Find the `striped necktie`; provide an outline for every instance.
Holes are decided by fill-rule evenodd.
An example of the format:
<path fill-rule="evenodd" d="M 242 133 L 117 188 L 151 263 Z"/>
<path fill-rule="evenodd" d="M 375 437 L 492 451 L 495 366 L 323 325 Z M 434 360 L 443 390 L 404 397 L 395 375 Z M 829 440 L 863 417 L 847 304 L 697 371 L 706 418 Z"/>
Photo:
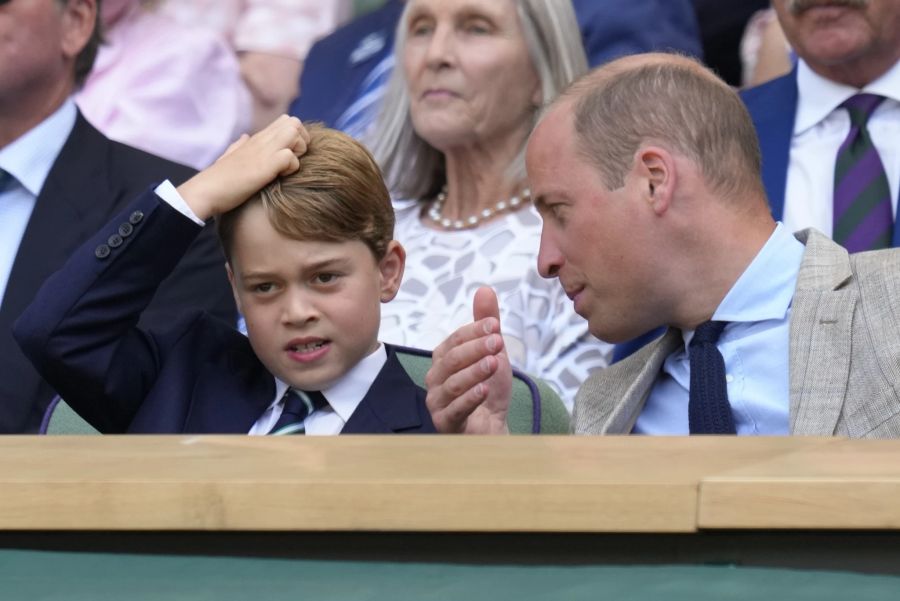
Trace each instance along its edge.
<path fill-rule="evenodd" d="M 283 398 L 283 409 L 281 415 L 268 434 L 272 435 L 305 434 L 305 427 L 304 423 L 308 416 L 314 412 L 327 406 L 327 401 L 322 393 L 318 391 L 301 391 L 288 388 Z"/>
<path fill-rule="evenodd" d="M 840 105 L 848 110 L 851 122 L 850 132 L 838 151 L 835 168 L 833 239 L 851 252 L 856 252 L 889 247 L 891 243 L 893 224 L 890 190 L 883 163 L 871 139 L 866 122 L 884 97 L 872 94 L 857 94 Z"/>
<path fill-rule="evenodd" d="M 689 422 L 690 434 L 735 434 L 736 430 L 730 404 L 728 400 L 724 360 L 716 344 L 727 323 L 722 321 L 707 321 L 698 326 L 689 345 L 690 384 L 689 391 Z"/>

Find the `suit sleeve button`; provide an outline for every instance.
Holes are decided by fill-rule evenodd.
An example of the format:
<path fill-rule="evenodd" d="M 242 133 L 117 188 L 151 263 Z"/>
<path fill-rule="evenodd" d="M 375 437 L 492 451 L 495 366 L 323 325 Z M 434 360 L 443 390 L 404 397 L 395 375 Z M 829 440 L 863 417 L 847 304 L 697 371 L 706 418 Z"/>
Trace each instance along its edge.
<path fill-rule="evenodd" d="M 119 225 L 118 231 L 119 235 L 124 238 L 130 236 L 133 232 L 134 228 L 131 223 L 126 222 Z"/>
<path fill-rule="evenodd" d="M 117 234 L 113 234 L 108 238 L 107 242 L 110 248 L 115 248 L 121 246 L 123 242 L 123 238 Z"/>
<path fill-rule="evenodd" d="M 141 222 L 144 217 L 143 211 L 136 210 L 129 216 L 129 220 L 130 224 L 135 225 Z"/>
<path fill-rule="evenodd" d="M 95 250 L 95 256 L 99 259 L 104 259 L 109 256 L 111 252 L 109 247 L 105 244 L 100 244 Z"/>

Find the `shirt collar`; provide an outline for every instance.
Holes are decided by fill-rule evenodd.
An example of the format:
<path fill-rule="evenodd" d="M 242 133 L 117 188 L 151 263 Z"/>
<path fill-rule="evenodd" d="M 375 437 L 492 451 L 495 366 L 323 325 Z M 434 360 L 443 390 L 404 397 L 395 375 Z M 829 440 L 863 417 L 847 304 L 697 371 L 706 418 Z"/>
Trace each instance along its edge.
<path fill-rule="evenodd" d="M 378 348 L 360 361 L 332 386 L 321 391 L 334 412 L 346 423 L 355 411 L 382 369 L 387 360 L 387 354 L 384 344 L 379 344 Z M 274 404 L 280 402 L 288 388 L 288 384 L 275 377 L 276 393 Z"/>
<path fill-rule="evenodd" d="M 805 247 L 779 222 L 766 243 L 728 292 L 713 315 L 713 320 L 732 322 L 754 322 L 785 318 L 792 300 Z"/>
<path fill-rule="evenodd" d="M 880 77 L 866 86 L 862 90 L 832 81 L 817 74 L 801 59 L 798 62 L 798 103 L 794 129 L 794 135 L 801 134 L 821 122 L 846 100 L 861 91 L 881 95 L 900 103 L 900 60 Z"/>
<path fill-rule="evenodd" d="M 782 319 L 786 318 L 794 293 L 799 270 L 805 249 L 804 245 L 788 232 L 784 225 L 779 222 L 765 244 L 726 295 L 712 316 L 712 320 L 731 322 L 753 322 Z M 685 353 L 688 352 L 689 346 L 694 334 L 694 330 L 682 330 Z"/>
<path fill-rule="evenodd" d="M 72 130 L 76 119 L 77 111 L 74 102 L 70 97 L 53 113 L 32 129 L 0 150 L 0 166 L 15 177 L 22 186 L 35 197 L 39 196 L 48 175 Z"/>

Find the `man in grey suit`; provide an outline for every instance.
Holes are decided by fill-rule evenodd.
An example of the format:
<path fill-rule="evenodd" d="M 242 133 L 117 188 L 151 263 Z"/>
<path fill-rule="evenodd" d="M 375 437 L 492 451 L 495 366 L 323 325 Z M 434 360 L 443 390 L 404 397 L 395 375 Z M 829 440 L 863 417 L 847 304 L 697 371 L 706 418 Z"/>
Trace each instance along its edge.
<path fill-rule="evenodd" d="M 665 325 L 667 333 L 628 359 L 590 376 L 575 401 L 575 433 L 598 434 L 793 434 L 891 437 L 900 432 L 900 250 L 886 250 L 852 255 L 814 229 L 793 235 L 771 218 L 760 176 L 760 155 L 752 123 L 736 93 L 703 66 L 685 57 L 651 54 L 616 60 L 582 78 L 549 108 L 533 134 L 526 154 L 532 194 L 544 221 L 538 262 L 541 275 L 558 278 L 595 336 L 614 343 Z M 427 398 L 437 429 L 444 431 L 503 433 L 510 381 L 493 291 L 484 288 L 475 295 L 475 322 L 460 329 L 435 351 Z"/>

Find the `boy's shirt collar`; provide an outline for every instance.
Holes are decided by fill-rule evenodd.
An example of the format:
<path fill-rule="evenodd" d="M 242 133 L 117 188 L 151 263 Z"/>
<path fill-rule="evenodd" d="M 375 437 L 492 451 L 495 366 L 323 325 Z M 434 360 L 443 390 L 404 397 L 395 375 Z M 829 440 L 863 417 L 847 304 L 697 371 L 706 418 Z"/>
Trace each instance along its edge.
<path fill-rule="evenodd" d="M 321 391 L 333 411 L 346 423 L 358 407 L 387 361 L 387 353 L 384 344 L 379 343 L 378 348 L 364 358 L 351 369 L 332 386 Z M 275 397 L 270 407 L 275 407 L 281 400 L 288 388 L 288 384 L 274 377 L 276 386 Z"/>

